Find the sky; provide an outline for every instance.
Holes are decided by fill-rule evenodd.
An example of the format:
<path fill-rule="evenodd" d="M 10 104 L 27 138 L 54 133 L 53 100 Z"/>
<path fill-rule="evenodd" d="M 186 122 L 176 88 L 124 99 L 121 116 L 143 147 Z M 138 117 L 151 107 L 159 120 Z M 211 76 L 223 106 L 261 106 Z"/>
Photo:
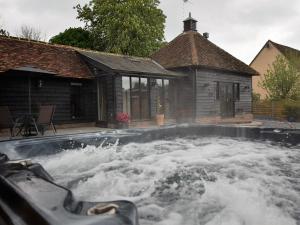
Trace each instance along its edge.
<path fill-rule="evenodd" d="M 186 18 L 189 12 L 192 12 L 192 17 L 198 20 L 198 32 L 202 33 L 207 32 L 210 34 L 209 40 L 244 62 L 249 64 L 268 39 L 300 50 L 300 0 L 194 0 L 189 0 L 186 4 L 181 0 L 161 0 L 160 7 L 167 17 L 166 22 L 165 35 L 166 41 L 170 41 L 183 31 L 183 27 L 182 20 Z M 88 3 L 90 0 L 0 0 L 0 28 L 1 25 L 13 35 L 18 33 L 22 25 L 28 25 L 36 28 L 40 30 L 46 40 L 69 27 L 84 26 L 76 17 L 77 13 L 72 7 L 78 4 Z"/>

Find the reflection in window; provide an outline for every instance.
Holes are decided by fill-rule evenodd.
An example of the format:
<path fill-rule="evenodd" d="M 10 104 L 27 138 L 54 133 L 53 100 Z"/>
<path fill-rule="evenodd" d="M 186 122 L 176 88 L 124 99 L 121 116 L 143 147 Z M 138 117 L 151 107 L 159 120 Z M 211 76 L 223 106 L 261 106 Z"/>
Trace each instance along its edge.
<path fill-rule="evenodd" d="M 170 81 L 165 79 L 156 79 L 155 92 L 155 100 L 154 98 L 156 105 L 156 113 L 159 114 L 164 114 L 166 119 L 172 117 L 171 113 L 172 111 L 171 106 L 172 108 L 172 101 L 175 102 L 174 95 L 172 100 L 172 96 L 170 86 Z"/>
<path fill-rule="evenodd" d="M 141 115 L 141 119 L 149 119 L 149 113 L 150 115 L 149 106 L 149 96 L 148 79 L 146 78 L 140 78 L 140 93 Z"/>
<path fill-rule="evenodd" d="M 123 106 L 123 111 L 129 114 L 132 120 L 141 120 L 150 119 L 150 113 L 153 117 L 153 113 L 158 114 L 165 114 L 165 117 L 168 118 L 172 117 L 171 112 L 174 105 L 171 101 L 174 101 L 174 97 L 172 97 L 169 80 L 163 79 L 153 79 L 134 77 L 128 77 L 124 76 L 122 79 Z M 151 111 L 150 108 L 150 88 L 151 90 Z M 149 87 L 151 82 L 151 88 Z"/>
<path fill-rule="evenodd" d="M 122 79 L 122 84 L 123 100 L 123 112 L 128 113 L 130 115 L 131 115 L 131 111 L 130 107 L 131 109 L 130 100 L 130 78 L 128 77 L 123 76 Z"/>
<path fill-rule="evenodd" d="M 140 119 L 140 95 L 139 82 L 139 78 L 135 77 L 132 77 L 131 80 L 131 117 L 133 120 Z"/>
<path fill-rule="evenodd" d="M 163 80 L 161 79 L 156 79 L 156 85 L 157 83 L 156 88 L 157 88 L 156 91 L 156 110 L 157 114 L 163 114 L 164 112 L 164 99 L 163 84 Z"/>
<path fill-rule="evenodd" d="M 170 95 L 170 89 L 169 80 L 164 80 L 164 107 L 165 117 L 168 118 L 170 117 L 170 100 L 171 102 Z"/>

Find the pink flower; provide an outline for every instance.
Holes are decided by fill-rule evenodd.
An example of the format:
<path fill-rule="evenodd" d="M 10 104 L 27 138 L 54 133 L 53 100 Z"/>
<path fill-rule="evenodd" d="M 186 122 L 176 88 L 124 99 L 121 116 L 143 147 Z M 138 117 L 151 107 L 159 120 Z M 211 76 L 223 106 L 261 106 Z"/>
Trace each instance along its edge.
<path fill-rule="evenodd" d="M 116 119 L 118 122 L 127 123 L 129 122 L 129 115 L 127 113 L 121 112 L 122 113 L 118 113 L 116 117 Z"/>

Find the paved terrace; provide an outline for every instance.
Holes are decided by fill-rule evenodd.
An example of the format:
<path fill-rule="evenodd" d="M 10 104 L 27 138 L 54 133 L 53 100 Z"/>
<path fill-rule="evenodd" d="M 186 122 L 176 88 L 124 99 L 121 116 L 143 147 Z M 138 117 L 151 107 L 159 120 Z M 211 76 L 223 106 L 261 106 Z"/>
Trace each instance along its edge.
<path fill-rule="evenodd" d="M 292 122 L 294 123 L 277 121 L 267 120 L 255 120 L 251 123 L 239 124 L 226 124 L 226 126 L 247 127 L 259 127 L 264 128 L 285 129 L 300 129 L 300 122 Z M 62 128 L 57 129 L 57 133 L 55 135 L 51 129 L 47 130 L 44 135 L 46 137 L 58 135 L 60 136 L 63 135 L 81 134 L 84 133 L 99 133 L 113 131 L 116 129 L 104 128 L 103 128 L 92 126 L 82 126 L 84 127 Z M 24 137 L 22 136 L 12 137 L 11 138 L 8 130 L 4 130 L 0 131 L 0 141 L 13 140 L 23 139 L 30 138 L 41 137 L 41 135 L 37 136 Z M 146 127 L 150 128 L 149 126 Z"/>

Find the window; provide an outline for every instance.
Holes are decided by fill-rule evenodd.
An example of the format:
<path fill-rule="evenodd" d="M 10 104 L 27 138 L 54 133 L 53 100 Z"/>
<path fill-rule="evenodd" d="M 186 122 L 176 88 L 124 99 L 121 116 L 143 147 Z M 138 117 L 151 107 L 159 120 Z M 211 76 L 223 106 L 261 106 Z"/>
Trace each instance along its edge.
<path fill-rule="evenodd" d="M 128 77 L 123 76 L 122 79 L 122 84 L 123 106 L 123 112 L 128 113 L 130 116 L 131 112 L 131 108 L 130 93 L 130 78 Z"/>
<path fill-rule="evenodd" d="M 151 118 L 150 117 L 150 104 L 149 85 L 148 78 L 133 77 L 129 77 L 123 76 L 122 79 L 122 88 L 123 108 L 123 112 L 125 112 L 129 114 L 132 120 L 147 119 Z"/>
<path fill-rule="evenodd" d="M 164 82 L 163 81 L 164 87 L 164 109 L 165 117 L 168 118 L 170 117 L 170 110 L 171 112 L 170 108 L 171 106 L 170 104 L 172 100 L 171 98 L 170 100 L 170 89 L 169 80 L 163 80 Z"/>
<path fill-rule="evenodd" d="M 216 92 L 215 99 L 218 100 L 220 99 L 220 84 L 217 80 L 216 85 Z"/>
<path fill-rule="evenodd" d="M 150 115 L 149 104 L 149 94 L 148 79 L 146 78 L 140 78 L 140 112 L 140 118 L 143 119 L 149 119 Z"/>
<path fill-rule="evenodd" d="M 159 114 L 164 114 L 166 118 L 168 118 L 172 117 L 171 113 L 172 111 L 171 107 L 173 106 L 172 102 L 176 99 L 172 98 L 172 94 L 170 86 L 170 81 L 166 79 L 156 79 L 155 82 L 155 95 L 154 95 L 156 107 L 156 113 Z"/>
<path fill-rule="evenodd" d="M 140 119 L 140 89 L 139 78 L 137 77 L 132 77 L 131 80 L 131 117 L 133 120 Z"/>
<path fill-rule="evenodd" d="M 164 113 L 164 95 L 163 80 L 161 79 L 156 79 L 156 98 L 155 96 L 156 100 L 156 113 L 159 114 Z"/>
<path fill-rule="evenodd" d="M 234 83 L 233 86 L 234 95 L 234 99 L 235 101 L 239 101 L 240 99 L 240 84 L 238 83 Z"/>
<path fill-rule="evenodd" d="M 77 119 L 81 117 L 82 116 L 81 103 L 81 86 L 71 86 L 71 118 L 73 119 Z"/>

